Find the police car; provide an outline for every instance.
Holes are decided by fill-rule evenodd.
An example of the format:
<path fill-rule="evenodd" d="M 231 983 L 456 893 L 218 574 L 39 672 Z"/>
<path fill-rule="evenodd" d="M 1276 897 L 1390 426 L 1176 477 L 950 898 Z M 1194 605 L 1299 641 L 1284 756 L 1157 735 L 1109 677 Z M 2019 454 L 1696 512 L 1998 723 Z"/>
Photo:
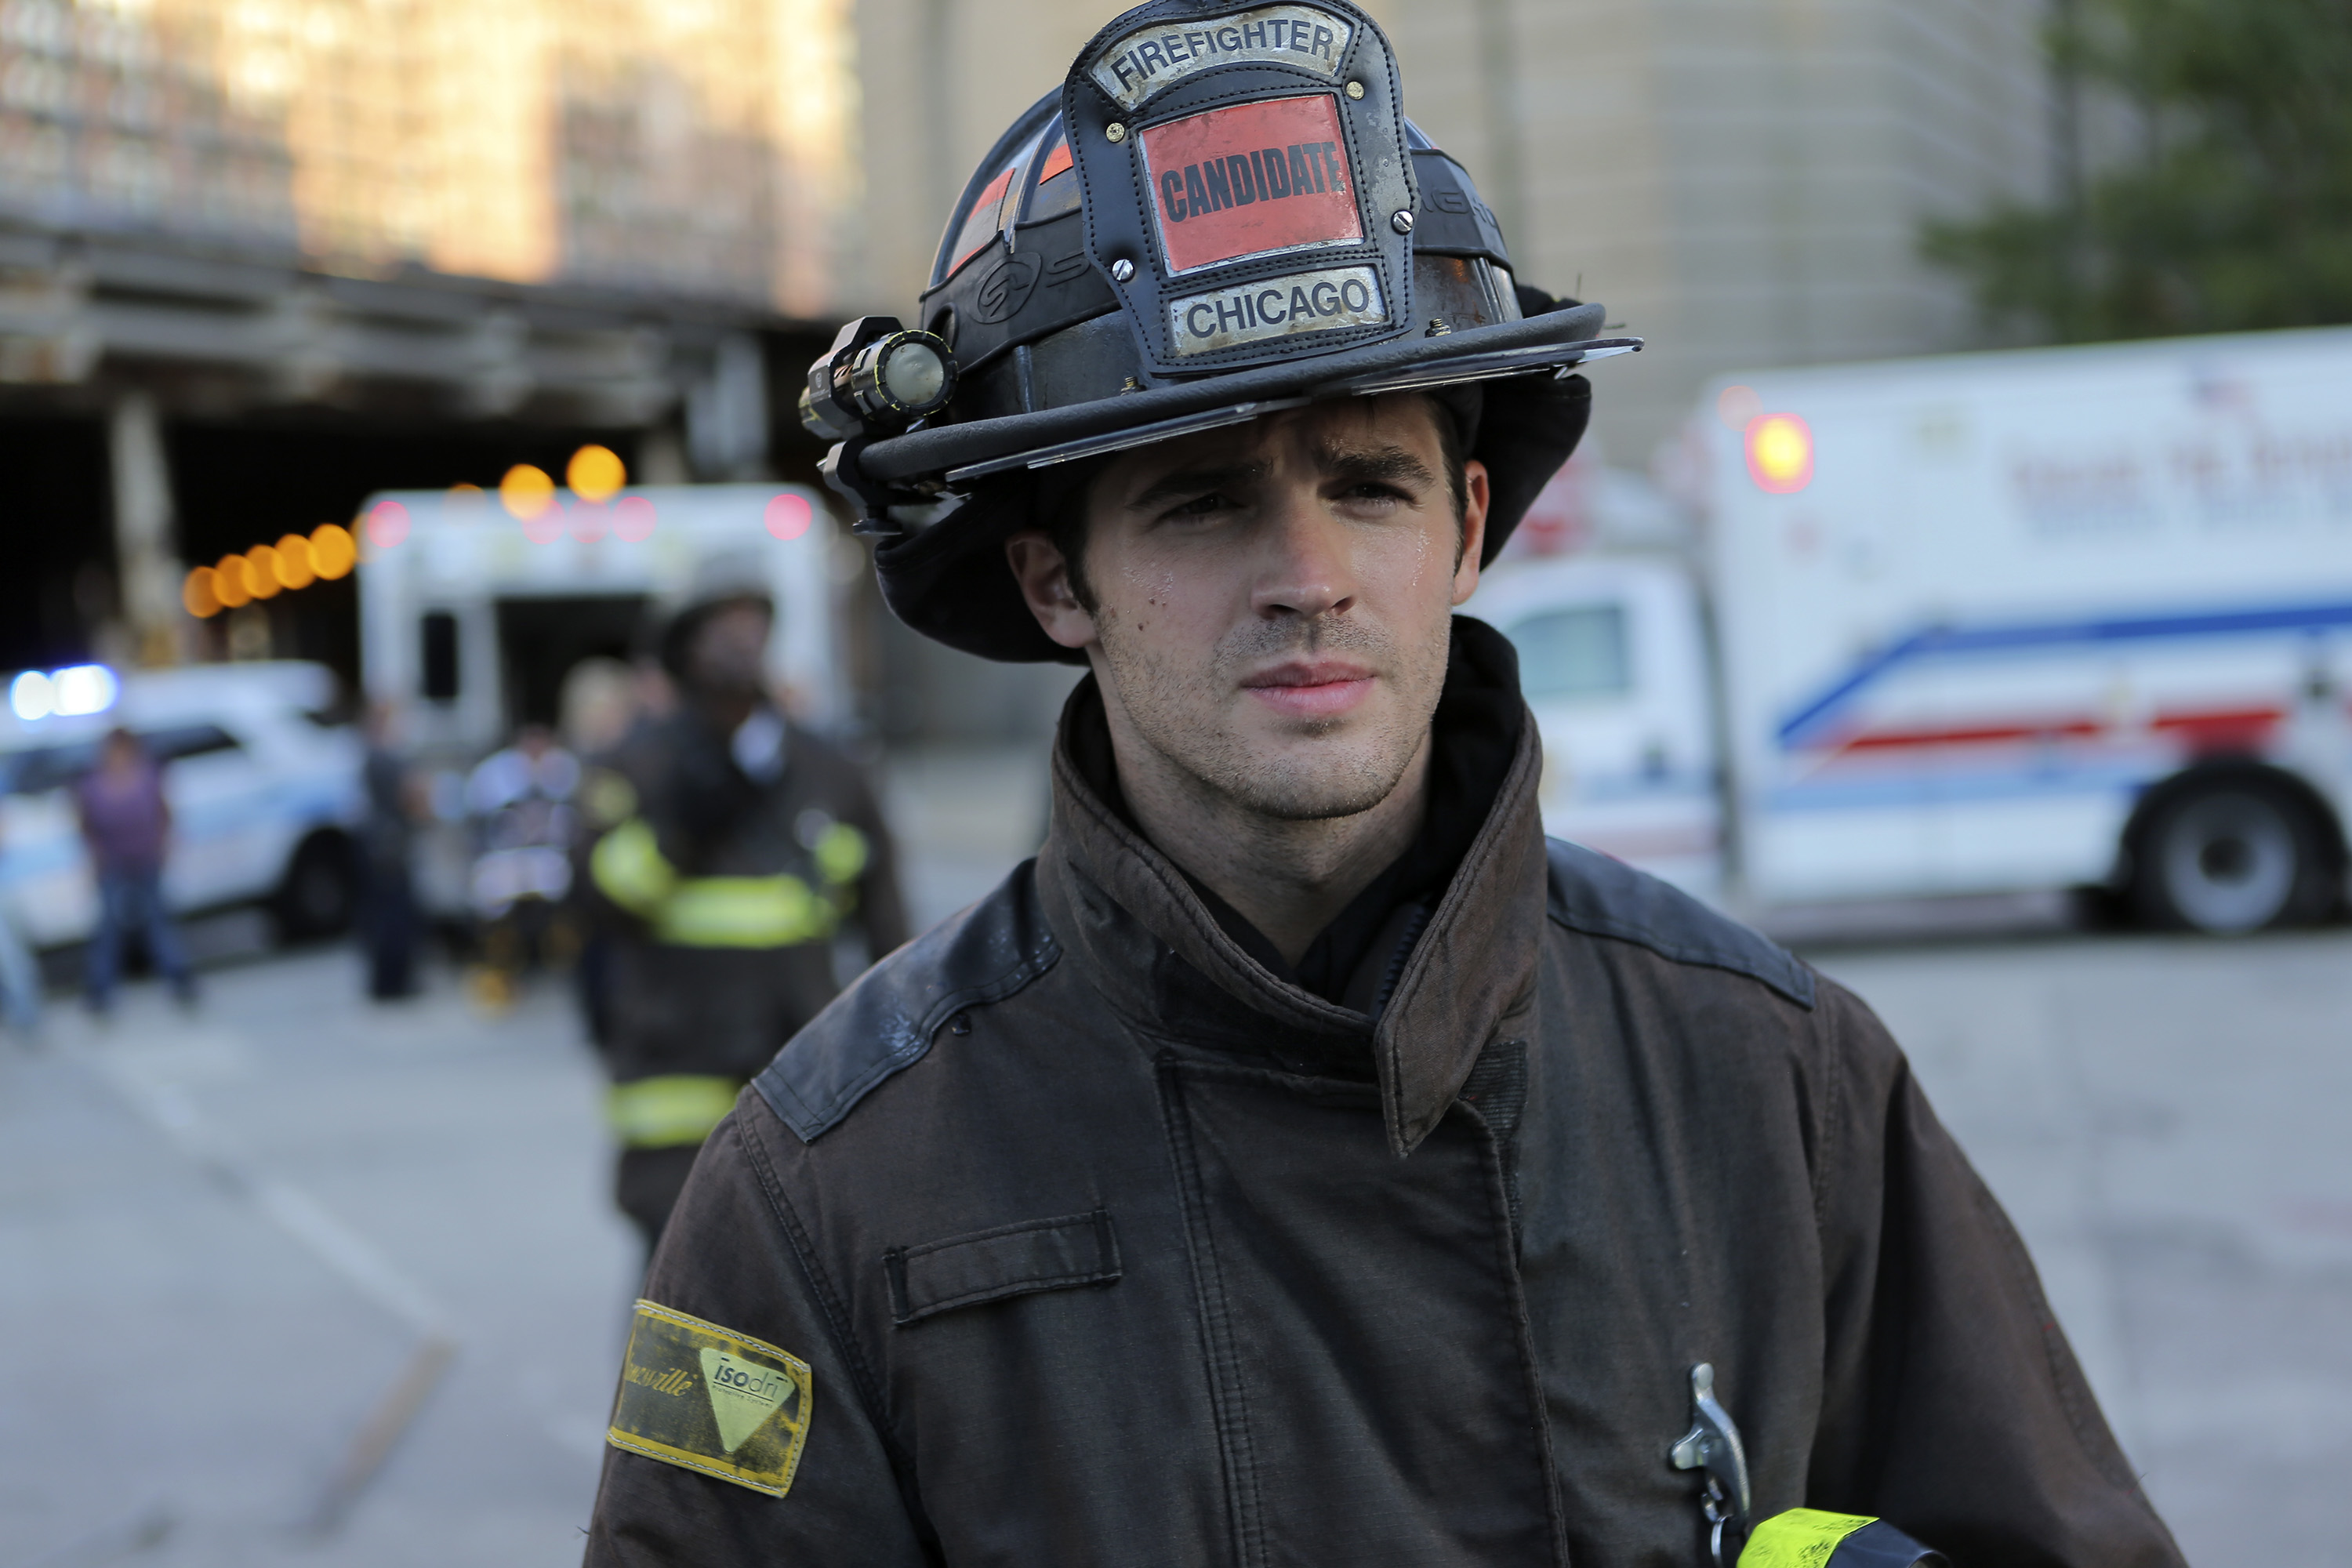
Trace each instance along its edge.
<path fill-rule="evenodd" d="M 94 765 L 102 737 L 120 725 L 138 734 L 163 768 L 174 826 L 163 886 L 170 907 L 183 912 L 255 903 L 268 904 L 287 936 L 326 934 L 349 925 L 356 898 L 353 836 L 362 806 L 361 742 L 349 725 L 332 720 L 336 678 L 319 665 L 284 661 L 116 674 L 100 664 L 21 672 L 9 680 L 7 710 L 0 715 L 0 908 L 32 946 L 53 947 L 86 939 L 98 921 L 96 889 L 78 824 L 70 785 Z"/>

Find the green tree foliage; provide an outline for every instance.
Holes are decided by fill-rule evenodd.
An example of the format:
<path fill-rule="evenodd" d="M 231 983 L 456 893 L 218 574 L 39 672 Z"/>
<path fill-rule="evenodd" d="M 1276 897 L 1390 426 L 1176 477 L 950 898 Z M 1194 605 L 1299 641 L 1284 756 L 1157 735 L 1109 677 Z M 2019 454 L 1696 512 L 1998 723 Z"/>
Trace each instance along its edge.
<path fill-rule="evenodd" d="M 2093 170 L 2070 197 L 2050 206 L 2003 205 L 1976 222 L 1927 226 L 1922 253 L 1968 278 L 1988 319 L 2059 342 L 2352 322 L 2352 0 L 2078 0 L 2060 8 L 2049 39 L 2060 78 L 2126 103 L 2141 130 L 2139 153 Z"/>

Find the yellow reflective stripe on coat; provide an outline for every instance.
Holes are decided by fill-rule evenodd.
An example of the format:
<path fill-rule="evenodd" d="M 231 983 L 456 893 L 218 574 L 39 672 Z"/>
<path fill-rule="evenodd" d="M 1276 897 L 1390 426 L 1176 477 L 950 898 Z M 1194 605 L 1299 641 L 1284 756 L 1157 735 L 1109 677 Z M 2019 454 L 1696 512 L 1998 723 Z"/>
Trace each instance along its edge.
<path fill-rule="evenodd" d="M 835 822 L 823 831 L 812 851 L 819 871 L 827 882 L 837 886 L 855 881 L 866 868 L 870 856 L 867 838 L 861 831 L 847 823 Z"/>
<path fill-rule="evenodd" d="M 1838 1514 L 1806 1509 L 1794 1509 L 1778 1514 L 1758 1525 L 1738 1558 L 1737 1568 L 1825 1568 L 1844 1538 L 1876 1521 L 1873 1517 Z"/>
<path fill-rule="evenodd" d="M 705 878 L 682 880 L 653 917 L 654 934 L 658 942 L 684 946 L 766 948 L 792 945 L 830 935 L 834 923 L 834 910 L 796 876 L 782 875 L 758 878 Z"/>
<path fill-rule="evenodd" d="M 666 1148 L 698 1145 L 733 1108 L 740 1088 L 739 1080 L 722 1077 L 694 1075 L 663 1075 L 610 1086 L 606 1104 L 608 1123 L 619 1142 L 628 1148 Z"/>
<path fill-rule="evenodd" d="M 617 906 L 649 922 L 657 942 L 674 945 L 761 949 L 793 945 L 830 937 L 837 921 L 837 910 L 797 876 L 682 878 L 661 852 L 653 827 L 642 818 L 634 818 L 599 838 L 590 855 L 590 872 L 598 889 Z M 825 833 L 814 853 L 828 880 L 850 880 L 864 868 L 867 853 L 865 836 L 845 825 L 836 824 Z"/>
<path fill-rule="evenodd" d="M 616 905 L 642 918 L 649 918 L 669 899 L 680 881 L 677 871 L 661 853 L 652 826 L 641 818 L 633 818 L 600 837 L 590 853 L 590 874 L 597 888 Z"/>

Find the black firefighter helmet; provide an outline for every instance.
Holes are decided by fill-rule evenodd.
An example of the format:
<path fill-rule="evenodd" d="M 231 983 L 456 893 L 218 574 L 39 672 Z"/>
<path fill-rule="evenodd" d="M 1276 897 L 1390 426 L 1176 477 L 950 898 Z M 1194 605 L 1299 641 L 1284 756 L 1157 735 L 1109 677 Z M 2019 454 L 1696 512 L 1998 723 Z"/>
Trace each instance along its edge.
<path fill-rule="evenodd" d="M 1464 170 L 1404 118 L 1396 60 L 1379 26 L 1348 0 L 1261 4 L 1153 0 L 1114 19 L 1082 50 L 1061 88 L 1027 110 L 988 153 L 950 216 L 914 327 L 872 316 L 849 323 L 810 372 L 803 420 L 835 445 L 824 464 L 829 481 L 859 507 L 886 600 L 904 622 L 943 643 L 999 660 L 1084 660 L 1037 628 L 1001 554 L 1006 534 L 1033 521 L 1040 486 L 1070 462 L 1332 397 L 1429 389 L 1453 412 L 1465 452 L 1490 468 L 1489 561 L 1576 445 L 1589 418 L 1590 386 L 1570 368 L 1640 343 L 1600 337 L 1602 307 L 1554 299 L 1516 281 L 1499 228 Z"/>

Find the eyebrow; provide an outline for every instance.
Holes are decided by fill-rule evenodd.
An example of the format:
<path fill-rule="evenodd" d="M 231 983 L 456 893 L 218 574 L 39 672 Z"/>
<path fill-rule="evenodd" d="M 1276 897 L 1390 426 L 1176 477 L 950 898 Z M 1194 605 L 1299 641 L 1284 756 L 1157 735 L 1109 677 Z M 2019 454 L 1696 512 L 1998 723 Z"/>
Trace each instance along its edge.
<path fill-rule="evenodd" d="M 1407 448 L 1393 445 L 1354 447 L 1326 441 L 1317 445 L 1318 467 L 1328 479 L 1361 482 L 1400 481 L 1431 485 L 1436 477 L 1427 465 Z"/>

